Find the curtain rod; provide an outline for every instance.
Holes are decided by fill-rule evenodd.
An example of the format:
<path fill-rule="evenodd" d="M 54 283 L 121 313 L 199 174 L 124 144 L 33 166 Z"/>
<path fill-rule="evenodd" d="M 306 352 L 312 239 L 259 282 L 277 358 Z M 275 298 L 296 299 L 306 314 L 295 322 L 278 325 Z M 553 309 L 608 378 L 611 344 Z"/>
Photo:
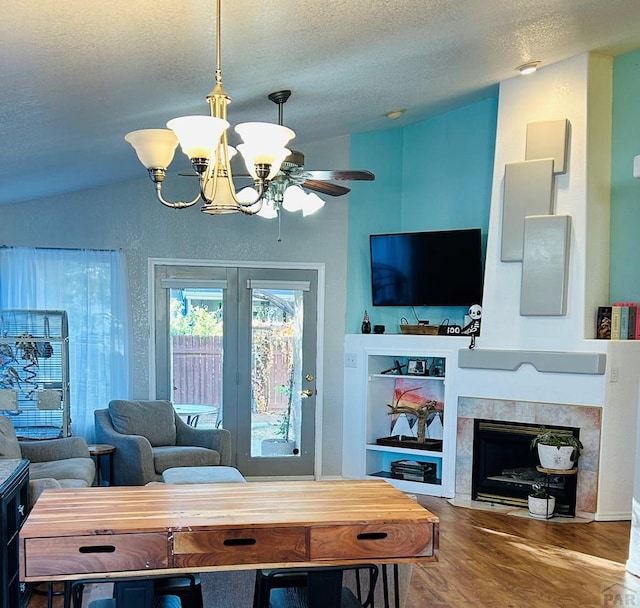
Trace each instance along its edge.
<path fill-rule="evenodd" d="M 95 251 L 99 252 L 120 251 L 124 250 L 121 248 L 112 249 L 96 248 L 81 248 L 59 247 L 36 247 L 22 246 L 0 245 L 0 249 L 11 248 L 27 248 L 39 250 L 47 250 L 45 249 L 54 250 L 81 251 Z"/>

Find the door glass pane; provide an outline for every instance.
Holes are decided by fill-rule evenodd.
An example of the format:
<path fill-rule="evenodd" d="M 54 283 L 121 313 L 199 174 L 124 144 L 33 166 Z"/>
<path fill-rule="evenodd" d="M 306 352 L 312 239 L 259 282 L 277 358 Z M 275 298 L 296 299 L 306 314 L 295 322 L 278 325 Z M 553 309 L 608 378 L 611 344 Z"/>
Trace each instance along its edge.
<path fill-rule="evenodd" d="M 223 371 L 223 289 L 209 288 L 185 288 L 183 289 L 170 289 L 171 370 L 172 376 L 173 400 L 176 410 L 184 420 L 193 426 L 204 427 L 215 427 L 221 425 L 221 414 Z"/>
<path fill-rule="evenodd" d="M 302 360 L 303 292 L 293 289 L 252 289 L 252 317 L 251 340 L 252 368 L 251 457 L 298 457 L 300 453 Z"/>

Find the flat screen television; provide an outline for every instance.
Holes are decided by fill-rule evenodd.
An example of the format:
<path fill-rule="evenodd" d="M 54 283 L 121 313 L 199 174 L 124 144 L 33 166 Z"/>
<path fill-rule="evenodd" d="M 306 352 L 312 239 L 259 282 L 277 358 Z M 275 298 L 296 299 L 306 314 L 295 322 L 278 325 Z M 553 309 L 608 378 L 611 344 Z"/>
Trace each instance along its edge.
<path fill-rule="evenodd" d="M 467 229 L 370 235 L 373 306 L 468 306 L 481 303 L 483 283 L 481 233 L 479 228 Z"/>

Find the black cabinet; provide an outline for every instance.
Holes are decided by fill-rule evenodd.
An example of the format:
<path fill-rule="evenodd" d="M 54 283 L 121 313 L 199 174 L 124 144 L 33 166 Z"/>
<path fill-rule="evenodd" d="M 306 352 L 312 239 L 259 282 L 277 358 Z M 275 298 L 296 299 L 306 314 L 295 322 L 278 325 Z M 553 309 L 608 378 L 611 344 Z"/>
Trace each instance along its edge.
<path fill-rule="evenodd" d="M 0 463 L 0 501 L 2 518 L 0 525 L 0 549 L 2 553 L 0 564 L 0 608 L 18 608 L 26 604 L 28 597 L 20 583 L 19 570 L 19 532 L 22 525 L 27 516 L 28 504 L 28 460 L 1 458 Z"/>

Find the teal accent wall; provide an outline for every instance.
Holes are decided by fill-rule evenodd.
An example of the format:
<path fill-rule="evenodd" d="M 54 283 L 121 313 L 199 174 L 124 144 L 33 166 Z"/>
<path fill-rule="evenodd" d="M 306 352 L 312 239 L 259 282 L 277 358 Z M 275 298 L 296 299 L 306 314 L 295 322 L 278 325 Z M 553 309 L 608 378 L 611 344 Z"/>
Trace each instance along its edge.
<path fill-rule="evenodd" d="M 349 202 L 347 314 L 346 333 L 359 333 L 364 311 L 368 311 L 372 324 L 385 324 L 387 333 L 399 333 L 400 318 L 404 317 L 411 323 L 415 323 L 414 311 L 407 307 L 372 307 L 371 300 L 369 234 L 376 233 L 481 227 L 485 249 L 491 197 L 498 100 L 496 95 L 476 103 L 403 128 L 353 135 L 351 139 L 351 166 L 357 169 L 368 168 L 376 174 L 375 182 L 353 182 Z M 441 308 L 421 307 L 415 311 L 418 317 L 439 325 L 447 317 L 451 323 L 463 324 L 466 309 L 462 307 Z"/>
<path fill-rule="evenodd" d="M 640 180 L 633 178 L 633 158 L 640 154 L 640 49 L 615 58 L 613 76 L 612 156 L 611 179 L 611 246 L 610 269 L 610 301 L 640 301 L 640 273 L 637 265 L 640 229 Z"/>

